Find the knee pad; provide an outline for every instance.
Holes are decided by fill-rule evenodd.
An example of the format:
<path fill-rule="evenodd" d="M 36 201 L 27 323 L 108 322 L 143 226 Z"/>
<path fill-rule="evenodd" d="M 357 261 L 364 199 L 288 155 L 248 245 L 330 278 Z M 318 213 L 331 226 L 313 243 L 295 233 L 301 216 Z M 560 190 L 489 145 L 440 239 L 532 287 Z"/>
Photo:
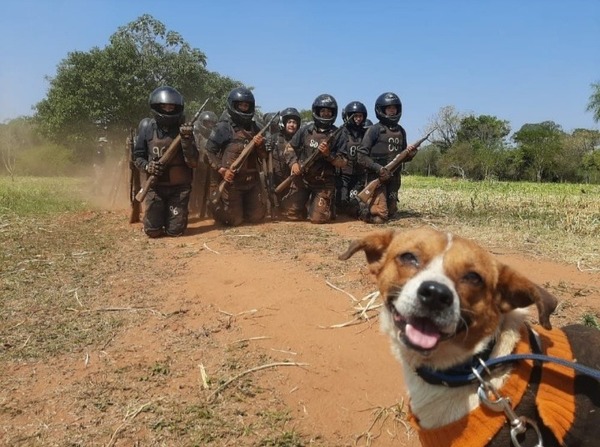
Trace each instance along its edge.
<path fill-rule="evenodd" d="M 150 229 L 144 228 L 144 232 L 148 237 L 153 238 L 157 238 L 163 236 L 165 233 L 163 228 L 157 229 Z"/>

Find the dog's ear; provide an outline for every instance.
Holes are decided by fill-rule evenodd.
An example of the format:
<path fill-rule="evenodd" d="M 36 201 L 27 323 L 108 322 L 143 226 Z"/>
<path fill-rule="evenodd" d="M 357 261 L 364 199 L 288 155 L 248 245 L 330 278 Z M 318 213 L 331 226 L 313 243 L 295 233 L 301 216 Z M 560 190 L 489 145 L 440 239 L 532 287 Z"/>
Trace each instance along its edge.
<path fill-rule="evenodd" d="M 367 261 L 372 269 L 383 257 L 394 236 L 394 230 L 384 230 L 371 233 L 361 239 L 352 241 L 346 251 L 339 255 L 338 259 L 343 260 L 347 260 L 358 251 L 363 250 L 365 253 Z"/>
<path fill-rule="evenodd" d="M 556 308 L 558 303 L 558 299 L 547 291 L 506 265 L 500 264 L 499 269 L 498 291 L 500 296 L 500 309 L 504 312 L 508 312 L 513 309 L 527 307 L 532 304 L 536 305 L 538 312 L 540 325 L 547 329 L 551 329 L 550 316 Z"/>

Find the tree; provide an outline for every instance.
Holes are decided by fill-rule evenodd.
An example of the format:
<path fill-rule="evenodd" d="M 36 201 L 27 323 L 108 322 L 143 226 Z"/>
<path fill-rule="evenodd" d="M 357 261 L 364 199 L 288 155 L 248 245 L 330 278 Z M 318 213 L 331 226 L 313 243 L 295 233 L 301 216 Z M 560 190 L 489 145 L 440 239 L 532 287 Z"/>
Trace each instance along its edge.
<path fill-rule="evenodd" d="M 586 129 L 575 129 L 571 135 L 565 136 L 564 141 L 565 156 L 560 163 L 564 168 L 568 167 L 568 175 L 567 180 L 571 181 L 591 183 L 597 183 L 600 176 L 600 152 L 595 148 L 600 147 L 600 132 Z"/>
<path fill-rule="evenodd" d="M 439 148 L 442 154 L 448 151 L 456 141 L 458 132 L 464 115 L 457 112 L 453 106 L 446 106 L 441 108 L 437 115 L 432 118 L 428 126 L 429 129 L 436 129 L 430 140 Z"/>
<path fill-rule="evenodd" d="M 462 119 L 456 137 L 457 141 L 474 143 L 479 142 L 484 146 L 489 148 L 501 146 L 504 140 L 510 132 L 510 126 L 508 122 L 489 115 L 482 115 L 478 116 L 470 115 Z"/>
<path fill-rule="evenodd" d="M 140 119 L 148 115 L 148 96 L 155 88 L 162 85 L 169 85 L 179 90 L 185 98 L 188 116 L 193 115 L 197 106 L 210 96 L 213 100 L 208 105 L 218 111 L 223 110 L 227 95 L 231 89 L 243 85 L 237 81 L 206 70 L 206 56 L 199 50 L 190 46 L 178 32 L 166 30 L 163 24 L 149 15 L 143 15 L 136 20 L 118 29 L 110 38 L 110 44 L 103 49 L 93 48 L 88 52 L 71 52 L 58 66 L 56 76 L 48 79 L 50 86 L 47 97 L 36 105 L 37 112 L 35 118 L 41 129 L 50 139 L 76 147 L 89 147 L 92 140 L 96 138 L 98 124 L 108 127 L 109 133 L 117 133 L 120 139 L 128 128 L 137 126 Z"/>
<path fill-rule="evenodd" d="M 519 145 L 518 148 L 523 154 L 522 159 L 533 180 L 540 182 L 543 180 L 554 180 L 553 172 L 556 168 L 563 154 L 561 141 L 565 134 L 559 125 L 551 121 L 534 124 L 525 124 L 513 136 L 514 141 Z"/>
<path fill-rule="evenodd" d="M 590 96 L 588 105 L 586 110 L 593 112 L 593 118 L 595 122 L 600 122 L 600 82 L 591 84 L 592 89 L 592 93 Z"/>
<path fill-rule="evenodd" d="M 473 179 L 481 179 L 496 178 L 500 175 L 499 168 L 503 163 L 505 145 L 504 140 L 511 131 L 508 122 L 492 116 L 484 115 L 476 116 L 470 115 L 463 118 L 457 131 L 455 140 L 444 156 L 444 169 L 447 174 L 456 175 L 456 174 Z"/>
<path fill-rule="evenodd" d="M 312 110 L 310 109 L 303 109 L 299 111 L 301 118 L 303 124 L 313 121 Z"/>
<path fill-rule="evenodd" d="M 600 183 L 600 151 L 593 151 L 584 155 L 581 166 L 584 174 L 583 182 L 592 183 L 596 184 Z"/>
<path fill-rule="evenodd" d="M 426 176 L 436 176 L 439 170 L 438 165 L 441 157 L 440 150 L 437 146 L 431 144 L 420 148 L 415 158 L 411 162 L 404 165 L 404 168 L 408 173 L 419 174 Z"/>
<path fill-rule="evenodd" d="M 17 147 L 22 144 L 22 140 L 21 131 L 22 127 L 21 123 L 24 119 L 20 118 L 5 124 L 0 124 L 0 159 L 2 163 L 0 167 L 0 171 L 4 171 L 14 180 L 16 160 L 17 158 Z"/>

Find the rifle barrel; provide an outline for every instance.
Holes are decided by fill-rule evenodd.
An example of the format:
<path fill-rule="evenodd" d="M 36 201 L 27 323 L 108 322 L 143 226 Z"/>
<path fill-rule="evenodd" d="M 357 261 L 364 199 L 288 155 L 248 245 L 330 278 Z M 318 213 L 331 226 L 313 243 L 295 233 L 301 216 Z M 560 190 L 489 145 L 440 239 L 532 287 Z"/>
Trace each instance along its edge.
<path fill-rule="evenodd" d="M 382 183 L 380 179 L 376 178 L 368 183 L 357 195 L 357 198 L 364 203 L 368 203 L 372 198 L 375 191 Z M 406 149 L 396 155 L 392 161 L 388 163 L 385 167 L 386 168 L 395 173 L 396 168 L 400 165 L 402 161 L 408 157 L 408 152 Z M 418 149 L 422 143 L 428 139 L 435 129 L 430 131 L 426 136 L 418 140 L 412 145 L 416 149 Z"/>

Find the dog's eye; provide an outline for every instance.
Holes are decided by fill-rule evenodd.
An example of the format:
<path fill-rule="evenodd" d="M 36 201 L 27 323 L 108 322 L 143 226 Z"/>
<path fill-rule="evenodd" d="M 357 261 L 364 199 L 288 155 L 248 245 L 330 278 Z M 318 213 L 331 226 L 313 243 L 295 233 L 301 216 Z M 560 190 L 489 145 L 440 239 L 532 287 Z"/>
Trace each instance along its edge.
<path fill-rule="evenodd" d="M 479 286 L 483 284 L 484 282 L 483 278 L 477 273 L 475 272 L 470 272 L 463 276 L 463 281 L 466 282 L 470 283 L 470 284 Z"/>
<path fill-rule="evenodd" d="M 417 258 L 413 253 L 407 252 L 399 255 L 398 256 L 399 261 L 403 264 L 406 265 L 411 265 L 417 267 L 418 267 L 419 263 L 418 259 Z"/>

